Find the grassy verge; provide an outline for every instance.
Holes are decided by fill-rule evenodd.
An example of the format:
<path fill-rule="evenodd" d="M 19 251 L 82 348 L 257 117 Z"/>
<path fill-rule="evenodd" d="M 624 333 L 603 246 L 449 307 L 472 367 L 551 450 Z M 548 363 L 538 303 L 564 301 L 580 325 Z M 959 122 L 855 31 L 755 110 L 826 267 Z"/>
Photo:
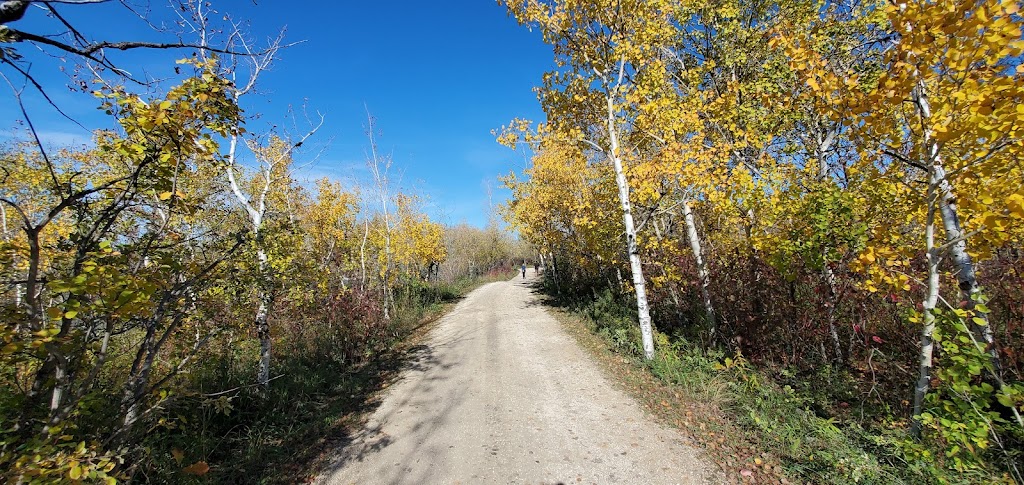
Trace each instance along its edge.
<path fill-rule="evenodd" d="M 328 466 L 331 458 L 379 405 L 383 392 L 414 357 L 411 351 L 421 343 L 440 318 L 466 294 L 482 284 L 508 278 L 503 274 L 446 285 L 421 287 L 410 297 L 399 301 L 394 334 L 389 341 L 375 349 L 374 354 L 358 365 L 347 365 L 338 361 L 284 348 L 277 351 L 274 374 L 278 376 L 267 391 L 240 384 L 240 389 L 220 395 L 193 395 L 174 407 L 178 412 L 148 435 L 145 445 L 146 455 L 135 476 L 136 480 L 169 483 L 307 483 Z M 209 376 L 220 388 L 231 387 L 224 382 L 243 382 L 250 377 L 250 365 L 231 365 L 247 372 L 234 372 L 226 379 Z M 250 350 L 236 349 L 236 355 L 254 355 Z"/>
<path fill-rule="evenodd" d="M 569 333 L 601 363 L 610 378 L 617 381 L 648 410 L 666 424 L 680 429 L 716 462 L 731 483 L 924 483 L 924 476 L 902 457 L 894 433 L 887 434 L 877 429 L 867 431 L 848 421 L 841 421 L 816 411 L 819 405 L 807 388 L 821 390 L 820 385 L 833 385 L 838 392 L 844 384 L 839 376 L 816 376 L 820 382 L 797 390 L 754 368 L 741 356 L 729 356 L 659 334 L 657 338 L 658 357 L 650 362 L 643 362 L 638 348 L 639 336 L 628 309 L 616 304 L 608 297 L 576 305 L 558 305 L 555 314 Z"/>

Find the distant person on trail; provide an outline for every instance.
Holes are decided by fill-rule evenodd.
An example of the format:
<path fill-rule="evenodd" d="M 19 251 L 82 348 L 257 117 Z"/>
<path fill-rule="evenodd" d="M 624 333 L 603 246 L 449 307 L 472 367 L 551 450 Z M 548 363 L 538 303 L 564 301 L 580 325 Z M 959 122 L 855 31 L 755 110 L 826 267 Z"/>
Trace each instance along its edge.
<path fill-rule="evenodd" d="M 525 260 L 524 262 L 521 266 L 522 276 L 523 279 L 525 279 L 526 269 L 526 265 Z"/>
<path fill-rule="evenodd" d="M 535 262 L 534 265 L 535 270 L 535 274 L 539 274 L 539 263 Z"/>

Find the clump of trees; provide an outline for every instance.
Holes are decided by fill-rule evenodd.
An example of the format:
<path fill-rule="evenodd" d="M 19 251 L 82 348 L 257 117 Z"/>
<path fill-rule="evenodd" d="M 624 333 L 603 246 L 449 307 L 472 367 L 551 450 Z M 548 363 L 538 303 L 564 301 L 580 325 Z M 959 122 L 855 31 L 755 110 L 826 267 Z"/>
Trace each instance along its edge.
<path fill-rule="evenodd" d="M 465 224 L 446 227 L 444 238 L 448 258 L 438 266 L 436 276 L 442 281 L 451 283 L 467 277 L 506 277 L 525 261 L 539 261 L 539 255 L 524 241 L 514 238 L 493 221 L 483 229 Z"/>
<path fill-rule="evenodd" d="M 269 399 L 284 360 L 316 362 L 344 372 L 372 361 L 417 321 L 425 308 L 452 294 L 438 285 L 492 272 L 508 265 L 515 243 L 498 230 L 443 226 L 426 216 L 418 198 L 391 185 L 385 175 L 390 162 L 377 157 L 374 139 L 368 165 L 377 177 L 361 189 L 322 179 L 312 187 L 295 179 L 295 165 L 309 160 L 303 149 L 324 124 L 323 116 L 307 116 L 308 128 L 292 134 L 258 127 L 255 114 L 242 109 L 259 78 L 286 46 L 279 37 L 263 48 L 251 43 L 235 23 L 203 2 L 176 2 L 174 13 L 195 42 L 150 43 L 91 40 L 59 13 L 69 5 L 59 2 L 3 2 L 0 8 L 0 57 L 7 80 L 18 78 L 48 102 L 47 88 L 32 76 L 21 53 L 28 44 L 69 57 L 88 80 L 74 85 L 110 117 L 113 127 L 98 129 L 88 147 L 58 150 L 43 143 L 23 100 L 28 93 L 12 81 L 10 98 L 21 106 L 26 138 L 0 146 L 0 480 L 12 482 L 95 482 L 205 474 L 218 465 L 164 443 L 168 436 L 207 438 L 186 416 L 227 415 L 243 400 Z M 106 53 L 116 49 L 185 49 L 172 78 L 157 82 L 134 78 Z M 34 4 L 63 26 L 62 36 L 25 32 L 14 28 Z"/>
<path fill-rule="evenodd" d="M 643 356 L 654 358 L 656 331 L 738 353 L 765 368 L 804 376 L 828 369 L 850 377 L 862 400 L 871 403 L 877 428 L 905 427 L 901 456 L 929 467 L 932 479 L 973 476 L 1022 478 L 1019 466 L 1024 440 L 1024 370 L 1021 366 L 1021 257 L 1024 189 L 1021 168 L 1024 81 L 1019 63 L 1022 23 L 1016 2 L 945 0 L 906 2 L 713 1 L 709 2 L 502 0 L 515 20 L 539 30 L 554 51 L 557 69 L 544 74 L 538 96 L 548 118 L 540 125 L 517 119 L 498 135 L 501 143 L 530 145 L 534 154 L 532 167 L 505 180 L 514 193 L 505 215 L 524 238 L 560 263 L 548 275 L 560 291 L 606 287 L 631 297 L 639 323 Z"/>

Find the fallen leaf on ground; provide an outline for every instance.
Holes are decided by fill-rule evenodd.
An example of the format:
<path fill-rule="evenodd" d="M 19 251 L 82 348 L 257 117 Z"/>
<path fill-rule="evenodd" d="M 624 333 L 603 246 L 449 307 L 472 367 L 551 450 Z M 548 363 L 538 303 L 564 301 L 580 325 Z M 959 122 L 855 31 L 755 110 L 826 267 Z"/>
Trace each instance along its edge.
<path fill-rule="evenodd" d="M 187 467 L 182 470 L 187 474 L 199 476 L 204 475 L 209 472 L 210 468 L 208 464 L 204 461 L 199 461 L 194 464 Z"/>

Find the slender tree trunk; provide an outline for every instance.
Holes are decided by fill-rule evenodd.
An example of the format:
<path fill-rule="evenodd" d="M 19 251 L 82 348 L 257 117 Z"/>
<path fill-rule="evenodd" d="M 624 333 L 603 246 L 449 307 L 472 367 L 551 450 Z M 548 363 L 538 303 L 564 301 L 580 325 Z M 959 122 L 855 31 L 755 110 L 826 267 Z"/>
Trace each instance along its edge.
<path fill-rule="evenodd" d="M 831 338 L 836 360 L 840 365 L 845 361 L 836 325 L 838 302 L 838 288 L 837 279 L 832 270 L 827 257 L 830 249 L 827 244 L 822 247 L 822 266 L 821 273 L 828 290 L 827 327 Z M 815 151 L 815 156 L 818 162 L 818 180 L 822 183 L 830 183 L 828 165 L 826 154 L 834 142 L 837 132 L 833 127 L 823 138 L 816 133 L 817 143 Z"/>
<path fill-rule="evenodd" d="M 155 322 L 149 321 L 143 341 L 140 345 L 133 363 L 129 378 L 125 386 L 125 391 L 122 398 L 122 425 L 115 435 L 115 441 L 122 440 L 134 425 L 140 416 L 140 409 L 143 403 L 144 391 L 148 381 L 153 359 L 155 355 L 154 350 L 156 339 L 156 329 Z"/>
<path fill-rule="evenodd" d="M 933 184 L 938 207 L 945 233 L 946 246 L 953 262 L 962 300 L 966 303 L 964 309 L 974 312 L 980 292 L 972 259 L 967 251 L 967 240 L 960 223 L 953 188 L 946 175 L 939 152 L 941 146 L 933 138 L 930 129 L 925 128 L 923 134 L 929 160 L 930 176 L 930 184 Z M 993 377 L 1002 385 L 1001 365 L 997 348 L 987 313 L 975 312 L 973 316 L 984 323 L 975 323 L 973 319 L 969 323 L 972 334 L 983 342 L 989 355 L 993 369 Z M 914 100 L 920 117 L 926 123 L 930 118 L 930 106 L 924 84 L 920 82 L 914 91 Z"/>
<path fill-rule="evenodd" d="M 989 356 L 992 369 L 991 374 L 998 388 L 1002 390 L 1005 385 L 1002 375 L 1002 368 L 997 344 L 994 337 L 988 314 L 976 311 L 977 300 L 981 293 L 976 277 L 972 260 L 966 249 L 966 237 L 961 227 L 956 209 L 955 197 L 937 157 L 933 168 L 938 178 L 938 188 L 939 208 L 946 236 L 947 245 L 954 267 L 962 301 L 965 303 L 964 309 L 973 314 L 968 324 L 975 341 L 980 340 Z M 1011 406 L 1010 410 L 1019 426 L 1024 430 L 1024 418 L 1016 408 Z"/>
<path fill-rule="evenodd" d="M 273 291 L 271 277 L 268 273 L 268 258 L 266 253 L 261 247 L 257 252 L 259 263 L 260 280 L 259 287 L 259 302 L 255 318 L 255 325 L 257 336 L 260 342 L 260 355 L 257 373 L 257 383 L 264 388 L 269 385 L 272 343 L 269 321 L 269 313 L 273 298 Z"/>
<path fill-rule="evenodd" d="M 823 258 L 822 276 L 826 283 L 828 290 L 827 324 L 834 350 L 836 361 L 841 365 L 844 361 L 841 344 L 837 329 L 836 322 L 838 299 L 838 287 L 837 280 L 826 259 Z"/>
<path fill-rule="evenodd" d="M 710 341 L 714 341 L 717 337 L 717 327 L 714 307 L 710 294 L 710 274 L 703 254 L 703 250 L 690 204 L 688 200 L 683 202 L 682 207 L 684 219 L 687 229 L 687 234 L 689 241 L 695 260 L 700 283 L 701 293 L 706 315 L 706 318 L 709 330 Z"/>
<path fill-rule="evenodd" d="M 229 158 L 231 162 L 226 171 L 229 182 L 229 186 L 236 198 L 246 211 L 250 220 L 251 234 L 257 247 L 258 268 L 257 297 L 259 301 L 254 320 L 254 325 L 260 344 L 260 353 L 256 379 L 259 386 L 266 387 L 269 383 L 269 373 L 271 354 L 271 346 L 269 322 L 269 313 L 273 297 L 273 277 L 269 264 L 269 260 L 261 239 L 262 222 L 266 213 L 266 197 L 271 188 L 273 164 L 268 162 L 264 169 L 265 182 L 255 207 L 251 200 L 243 194 L 234 176 L 234 165 L 237 143 L 237 134 L 233 134 L 230 138 L 229 145 Z"/>
<path fill-rule="evenodd" d="M 378 156 L 374 133 L 374 119 L 367 109 L 368 123 L 366 132 L 370 142 L 371 158 L 367 162 L 375 181 L 380 199 L 384 225 L 384 247 L 385 259 L 382 277 L 383 281 L 382 296 L 383 300 L 382 305 L 383 316 L 384 320 L 390 320 L 389 306 L 392 298 L 391 285 L 392 260 L 391 231 L 390 217 L 388 203 L 390 196 L 388 190 L 389 186 L 388 171 L 391 165 L 391 158 Z"/>
<path fill-rule="evenodd" d="M 649 360 L 654 358 L 653 328 L 648 306 L 645 284 L 634 222 L 631 210 L 630 191 L 619 155 L 620 151 L 615 123 L 614 104 L 612 98 L 609 94 L 606 98 L 607 106 L 607 125 L 610 142 L 609 155 L 613 163 L 622 211 L 627 243 L 627 248 L 633 280 L 645 359 Z"/>
<path fill-rule="evenodd" d="M 361 277 L 360 290 L 365 292 L 366 282 L 366 265 L 365 250 L 367 242 L 369 230 L 369 222 L 368 219 L 365 223 L 365 228 L 360 249 Z"/>
<path fill-rule="evenodd" d="M 556 294 L 561 294 L 560 277 L 560 269 L 554 252 L 550 252 L 550 256 L 552 275 L 556 288 Z"/>
<path fill-rule="evenodd" d="M 127 437 L 136 423 L 146 411 L 141 411 L 147 402 L 146 397 L 154 388 L 158 388 L 179 372 L 193 356 L 186 357 L 177 368 L 151 388 L 149 386 L 155 360 L 180 324 L 184 314 L 179 314 L 169 321 L 162 321 L 167 305 L 174 305 L 173 300 L 177 299 L 178 295 L 171 293 L 164 295 L 160 307 L 146 324 L 147 329 L 146 334 L 136 354 L 122 400 L 123 425 L 112 434 L 110 441 L 120 444 Z M 197 352 L 206 340 L 204 339 L 193 346 L 193 352 Z M 157 329 L 162 329 L 158 338 Z"/>
<path fill-rule="evenodd" d="M 0 231 L 2 231 L 2 240 L 8 243 L 11 239 L 11 233 L 7 221 L 7 216 L 6 205 L 0 202 Z M 23 286 L 19 283 L 13 283 L 14 299 L 14 307 L 19 309 L 22 305 L 23 297 Z M 20 327 L 20 323 L 14 327 L 14 333 L 19 333 Z"/>
<path fill-rule="evenodd" d="M 938 183 L 939 210 L 945 232 L 949 253 L 952 260 L 962 299 L 966 304 L 965 309 L 972 312 L 976 306 L 976 299 L 980 292 L 972 260 L 966 249 L 966 239 L 958 217 L 955 198 L 940 161 L 936 159 L 934 166 Z M 973 317 L 983 320 L 983 324 L 971 322 L 971 331 L 983 342 L 989 354 L 996 373 L 1001 375 L 998 353 L 987 314 L 976 312 Z"/>
<path fill-rule="evenodd" d="M 677 321 L 681 323 L 685 320 L 681 305 L 681 301 L 678 295 L 675 283 L 670 278 L 664 266 L 660 266 L 662 276 L 666 279 L 668 291 L 673 303 L 675 310 Z M 651 222 L 654 229 L 656 238 L 659 243 L 660 244 L 663 239 L 663 235 L 657 218 L 652 218 Z M 621 286 L 621 278 L 618 268 L 615 269 L 619 277 L 620 288 Z"/>
<path fill-rule="evenodd" d="M 931 200 L 935 197 L 945 233 L 946 245 L 954 265 L 958 285 L 965 310 L 972 313 L 973 318 L 968 322 L 969 328 L 975 342 L 980 338 L 990 359 L 992 369 L 991 374 L 998 388 L 1002 390 L 1005 385 L 1002 376 L 999 354 L 987 313 L 975 312 L 980 291 L 972 259 L 967 251 L 966 238 L 960 223 L 953 188 L 946 175 L 940 153 L 940 143 L 933 139 L 932 133 L 926 122 L 930 119 L 930 105 L 924 83 L 920 81 L 912 94 L 918 113 L 922 120 L 924 143 L 929 159 L 930 176 L 929 181 L 930 196 L 929 203 L 934 204 Z M 1024 419 L 1016 408 L 1011 406 L 1010 409 L 1018 425 L 1024 429 Z M 982 322 L 976 323 L 975 318 Z"/>
<path fill-rule="evenodd" d="M 928 195 L 928 210 L 925 230 L 928 268 L 927 293 L 923 305 L 923 324 L 919 356 L 919 376 L 914 389 L 911 434 L 915 437 L 920 437 L 922 424 L 920 420 L 924 398 L 928 391 L 930 386 L 934 345 L 933 336 L 935 325 L 935 317 L 934 312 L 939 294 L 939 252 L 935 246 L 934 228 L 935 210 L 935 174 L 933 171 L 929 178 Z"/>
<path fill-rule="evenodd" d="M 745 217 L 744 230 L 744 235 L 746 236 L 748 255 L 746 259 L 748 264 L 749 280 L 752 303 L 752 317 L 759 322 L 765 318 L 767 312 L 762 298 L 760 294 L 761 271 L 759 269 L 759 264 L 757 251 L 753 243 L 752 233 L 755 214 L 753 208 L 749 208 L 741 212 L 741 217 Z"/>
<path fill-rule="evenodd" d="M 48 436 L 51 428 L 60 423 L 61 419 L 60 412 L 65 396 L 66 391 L 69 384 L 70 374 L 69 370 L 70 364 L 67 359 L 60 350 L 51 348 L 49 352 L 54 362 L 54 371 L 53 375 L 54 387 L 51 395 L 51 399 L 49 409 L 49 416 L 46 425 L 42 428 L 41 435 L 44 438 Z"/>
<path fill-rule="evenodd" d="M 50 416 L 54 415 L 60 408 L 60 405 L 63 401 L 63 397 L 68 386 L 69 377 L 68 359 L 59 351 L 51 351 L 56 364 L 53 368 L 53 391 L 50 395 Z"/>
<path fill-rule="evenodd" d="M 28 319 L 28 326 L 31 331 L 36 332 L 42 330 L 44 322 L 43 318 L 44 314 L 40 297 L 41 291 L 38 282 L 41 263 L 41 250 L 39 240 L 40 227 L 22 227 L 26 235 L 29 249 L 28 266 L 26 274 L 25 294 L 22 302 Z M 52 377 L 56 368 L 55 356 L 48 352 L 42 364 L 36 372 L 23 404 L 19 426 L 28 431 L 30 427 L 31 419 L 37 405 L 41 404 L 42 395 L 45 387 Z M 19 325 L 14 331 L 21 330 Z"/>
<path fill-rule="evenodd" d="M 28 268 L 26 275 L 24 306 L 28 317 L 30 329 L 35 332 L 42 329 L 43 321 L 43 315 L 42 306 L 40 300 L 40 291 L 38 281 L 41 262 L 41 252 L 39 240 L 39 236 L 40 228 L 29 228 L 25 228 L 29 250 Z"/>

